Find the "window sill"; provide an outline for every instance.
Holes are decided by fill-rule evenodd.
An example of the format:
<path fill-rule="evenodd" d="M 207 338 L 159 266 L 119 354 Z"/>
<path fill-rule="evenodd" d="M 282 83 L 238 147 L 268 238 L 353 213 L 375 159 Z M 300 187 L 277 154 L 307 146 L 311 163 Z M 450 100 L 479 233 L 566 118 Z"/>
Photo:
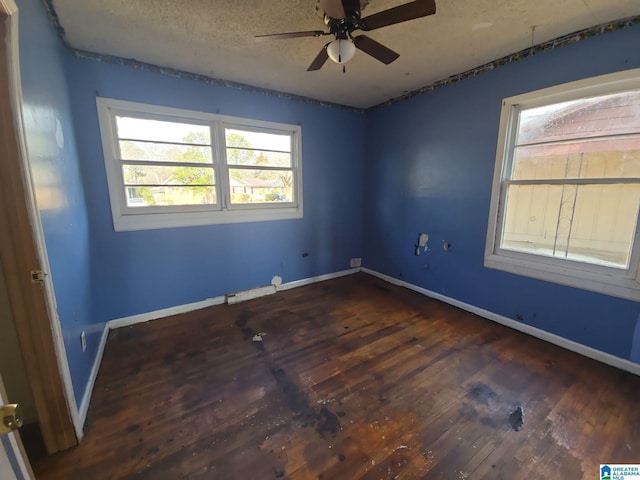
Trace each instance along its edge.
<path fill-rule="evenodd" d="M 544 264 L 537 261 L 510 257 L 494 253 L 485 254 L 484 267 L 491 268 L 518 275 L 599 293 L 635 301 L 640 301 L 640 284 L 637 279 L 599 273 L 563 266 Z"/>
<path fill-rule="evenodd" d="M 288 208 L 274 208 L 258 210 L 234 210 L 191 212 L 159 213 L 139 213 L 114 216 L 113 221 L 115 232 L 171 228 L 224 224 L 296 219 L 303 218 L 303 212 L 301 207 L 290 207 Z"/>

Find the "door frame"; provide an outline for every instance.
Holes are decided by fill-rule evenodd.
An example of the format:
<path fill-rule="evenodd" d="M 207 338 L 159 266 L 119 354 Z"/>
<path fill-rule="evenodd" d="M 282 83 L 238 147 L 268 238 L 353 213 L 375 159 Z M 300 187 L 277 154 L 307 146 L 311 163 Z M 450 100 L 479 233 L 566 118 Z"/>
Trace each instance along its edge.
<path fill-rule="evenodd" d="M 0 18 L 6 51 L 0 62 L 0 264 L 4 272 L 9 300 L 19 344 L 46 448 L 50 454 L 76 445 L 83 435 L 82 427 L 75 398 L 58 314 L 43 230 L 32 181 L 23 119 L 18 40 L 18 10 L 15 0 L 0 0 Z M 43 271 L 42 281 L 33 282 L 31 271 Z"/>

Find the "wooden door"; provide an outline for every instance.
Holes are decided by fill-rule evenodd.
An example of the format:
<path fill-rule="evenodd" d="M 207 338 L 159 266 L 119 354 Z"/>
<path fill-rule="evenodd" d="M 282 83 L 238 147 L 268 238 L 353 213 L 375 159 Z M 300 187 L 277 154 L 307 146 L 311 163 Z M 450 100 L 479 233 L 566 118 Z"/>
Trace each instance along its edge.
<path fill-rule="evenodd" d="M 0 436 L 0 480 L 31 480 L 35 478 L 32 471 L 30 464 L 25 452 L 18 432 L 14 432 Z M 2 376 L 0 371 L 0 406 L 9 403 L 2 380 Z"/>
<path fill-rule="evenodd" d="M 3 271 L 9 303 L 25 367 L 46 449 L 50 454 L 77 445 L 77 438 L 82 435 L 57 314 L 51 279 L 47 274 L 49 269 L 43 233 L 32 184 L 22 117 L 22 100 L 18 48 L 18 10 L 14 0 L 0 0 L 0 104 L 0 265 Z"/>

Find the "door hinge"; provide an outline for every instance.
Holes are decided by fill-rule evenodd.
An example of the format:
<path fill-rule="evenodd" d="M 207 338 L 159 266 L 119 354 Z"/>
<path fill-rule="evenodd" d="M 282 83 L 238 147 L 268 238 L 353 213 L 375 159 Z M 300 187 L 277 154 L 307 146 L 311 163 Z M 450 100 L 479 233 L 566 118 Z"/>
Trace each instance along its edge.
<path fill-rule="evenodd" d="M 42 283 L 44 282 L 45 274 L 42 270 L 32 270 L 31 273 L 31 279 L 32 283 Z"/>

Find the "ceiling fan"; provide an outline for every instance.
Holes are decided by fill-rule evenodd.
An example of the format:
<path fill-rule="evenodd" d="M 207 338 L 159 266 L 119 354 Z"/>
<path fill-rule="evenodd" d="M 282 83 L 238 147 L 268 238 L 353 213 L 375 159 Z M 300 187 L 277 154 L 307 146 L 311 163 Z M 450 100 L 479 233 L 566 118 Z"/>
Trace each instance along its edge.
<path fill-rule="evenodd" d="M 358 49 L 387 65 L 396 60 L 399 54 L 378 42 L 365 35 L 353 35 L 353 31 L 360 30 L 366 32 L 391 25 L 435 14 L 436 10 L 435 0 L 415 0 L 366 17 L 361 16 L 362 6 L 368 4 L 367 0 L 354 0 L 320 0 L 324 13 L 324 22 L 330 31 L 317 30 L 261 35 L 255 37 L 256 41 L 332 35 L 336 38 L 324 46 L 307 70 L 312 71 L 319 70 L 329 58 L 339 64 L 343 64 L 350 60 Z"/>

